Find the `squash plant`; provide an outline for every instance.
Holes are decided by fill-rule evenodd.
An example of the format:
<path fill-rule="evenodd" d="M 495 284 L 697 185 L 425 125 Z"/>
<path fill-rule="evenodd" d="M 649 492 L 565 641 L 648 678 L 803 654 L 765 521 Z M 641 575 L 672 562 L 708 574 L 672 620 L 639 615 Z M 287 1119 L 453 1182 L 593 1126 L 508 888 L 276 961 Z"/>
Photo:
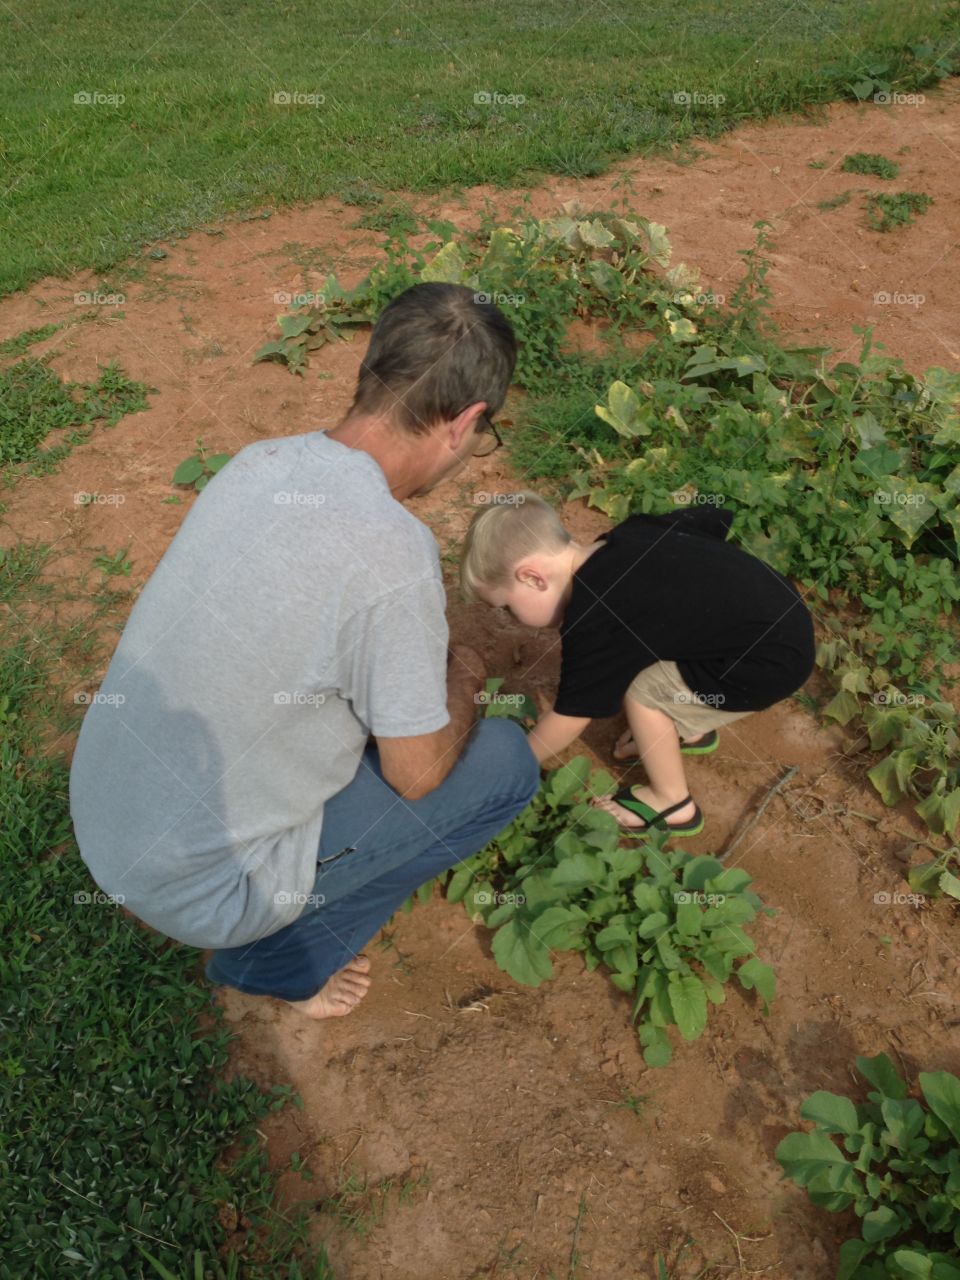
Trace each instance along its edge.
<path fill-rule="evenodd" d="M 518 982 L 535 987 L 553 976 L 552 951 L 582 951 L 587 970 L 603 967 L 614 986 L 633 997 L 631 1013 L 648 1066 L 665 1066 L 672 1058 L 668 1029 L 675 1026 L 684 1040 L 697 1039 L 705 1029 L 709 1006 L 726 1000 L 725 984 L 734 976 L 744 989 L 756 991 L 765 1014 L 776 989 L 773 971 L 756 957 L 754 944 L 742 927 L 761 914 L 773 914 L 749 888 L 752 879 L 743 868 L 726 868 L 717 859 L 664 848 L 670 833 L 656 832 L 644 841 L 621 845 L 622 834 L 613 816 L 590 805 L 588 797 L 613 791 L 614 779 L 602 769 L 591 773 L 588 759 L 583 755 L 547 774 L 535 799 L 497 839 L 449 874 L 446 890 L 448 901 L 462 901 L 469 915 L 495 930 L 491 949 L 499 966 Z"/>
<path fill-rule="evenodd" d="M 856 1057 L 857 1070 L 874 1087 L 863 1104 L 822 1090 L 810 1095 L 799 1109 L 802 1117 L 813 1122 L 813 1130 L 790 1133 L 776 1148 L 775 1157 L 789 1179 L 807 1190 L 813 1203 L 835 1213 L 852 1208 L 861 1222 L 861 1235 L 842 1244 L 837 1280 L 960 1280 L 960 1080 L 948 1072 L 919 1073 L 922 1101 L 908 1096 L 907 1086 L 885 1053 L 871 1057 Z"/>

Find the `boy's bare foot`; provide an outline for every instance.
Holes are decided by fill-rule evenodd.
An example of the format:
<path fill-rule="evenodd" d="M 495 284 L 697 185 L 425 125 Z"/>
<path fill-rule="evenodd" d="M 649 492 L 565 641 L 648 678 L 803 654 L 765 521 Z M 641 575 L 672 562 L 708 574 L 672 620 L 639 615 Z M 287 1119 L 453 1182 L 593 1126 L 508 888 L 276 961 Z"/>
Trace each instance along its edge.
<path fill-rule="evenodd" d="M 331 977 L 315 995 L 307 1000 L 298 1002 L 285 1001 L 312 1019 L 321 1019 L 345 1015 L 351 1012 L 367 993 L 371 980 L 367 975 L 370 968 L 369 958 L 361 953 Z"/>
<path fill-rule="evenodd" d="M 646 826 L 644 819 L 615 803 L 610 796 L 592 799 L 592 804 L 615 817 L 621 827 L 640 830 Z M 676 799 L 671 800 L 657 795 L 648 787 L 637 786 L 630 789 L 634 798 L 659 813 L 677 803 Z M 694 817 L 696 807 L 692 799 L 689 803 L 665 820 L 667 827 L 688 822 Z"/>
<path fill-rule="evenodd" d="M 631 730 L 627 728 L 616 742 L 613 751 L 613 757 L 618 760 L 624 760 L 637 758 L 639 754 Z M 694 738 L 688 739 L 681 739 L 681 746 L 692 746 L 702 741 L 707 734 L 703 733 Z"/>

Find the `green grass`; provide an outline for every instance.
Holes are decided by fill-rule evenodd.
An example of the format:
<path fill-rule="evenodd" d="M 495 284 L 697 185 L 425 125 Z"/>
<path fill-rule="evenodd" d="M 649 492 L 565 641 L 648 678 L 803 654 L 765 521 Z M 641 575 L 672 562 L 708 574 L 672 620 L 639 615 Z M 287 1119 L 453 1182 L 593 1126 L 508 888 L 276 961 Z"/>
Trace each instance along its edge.
<path fill-rule="evenodd" d="M 15 356 L 22 355 L 30 346 L 51 336 L 62 326 L 58 324 L 48 324 L 43 326 L 26 330 L 0 343 L 0 356 Z"/>
<path fill-rule="evenodd" d="M 817 208 L 822 211 L 828 211 L 844 205 L 848 203 L 852 194 L 852 190 L 846 190 L 832 197 L 818 203 Z"/>
<path fill-rule="evenodd" d="M 64 383 L 44 361 L 28 357 L 0 371 L 0 463 L 7 467 L 3 481 L 8 487 L 15 482 L 16 473 L 9 464 L 27 464 L 20 469 L 35 475 L 52 471 L 75 445 L 88 437 L 94 421 L 101 420 L 111 427 L 124 415 L 147 407 L 146 393 L 153 389 L 127 379 L 114 361 L 103 367 L 96 383 Z M 65 438 L 52 448 L 45 450 L 40 447 L 50 432 L 61 428 L 74 428 Z"/>
<path fill-rule="evenodd" d="M 279 1085 L 266 1092 L 244 1077 L 223 1080 L 231 1035 L 197 975 L 199 954 L 137 925 L 107 901 L 83 901 L 96 890 L 72 840 L 68 804 L 68 763 L 46 744 L 75 727 L 84 708 L 66 690 L 93 688 L 99 659 L 94 623 L 108 614 L 100 607 L 60 631 L 48 622 L 57 602 L 91 595 L 55 576 L 56 560 L 43 543 L 0 552 L 0 928 L 5 940 L 0 956 L 0 1115 L 0 1209 L 3 1225 L 0 1280 L 56 1280 L 80 1274 L 103 1280 L 204 1276 L 209 1280 L 274 1280 L 275 1276 L 332 1280 L 326 1256 L 305 1253 L 303 1216 L 280 1215 L 271 1207 L 277 1175 L 270 1173 L 254 1126 L 264 1116 L 285 1106 L 291 1090 Z M 216 1216 L 221 1205 L 233 1205 L 250 1225 L 230 1240 L 235 1258 L 217 1257 L 226 1235 Z M 233 1143 L 236 1153 L 226 1165 L 222 1153 Z M 146 1259 L 141 1247 L 161 1264 L 163 1272 Z"/>
<path fill-rule="evenodd" d="M 925 194 L 907 191 L 893 194 L 877 194 L 868 196 L 866 204 L 868 223 L 872 229 L 884 232 L 889 232 L 898 227 L 912 225 L 915 215 L 922 215 L 933 202 L 933 198 Z"/>
<path fill-rule="evenodd" d="M 899 171 L 899 165 L 879 154 L 858 152 L 845 156 L 839 168 L 844 172 L 876 176 L 887 179 L 895 178 Z"/>
<path fill-rule="evenodd" d="M 916 91 L 947 73 L 948 1 L 814 0 L 786 7 L 768 0 L 741 0 L 734 13 L 716 0 L 584 8 L 573 0 L 520 0 L 515 4 L 465 7 L 460 0 L 427 0 L 416 6 L 357 6 L 353 0 L 332 0 L 320 11 L 300 0 L 279 4 L 234 0 L 229 6 L 109 0 L 98 6 L 39 0 L 28 8 L 0 7 L 0 41 L 5 51 L 0 81 L 6 112 L 0 239 L 5 246 L 0 293 L 21 288 L 36 278 L 85 267 L 104 272 L 143 246 L 147 252 L 232 210 L 245 212 L 330 194 L 372 209 L 394 188 L 424 191 L 478 182 L 507 183 L 536 171 L 581 175 L 601 172 L 611 157 L 716 136 L 741 121 L 892 86 Z M 276 93 L 323 95 L 319 105 L 277 105 Z M 676 102 L 676 95 L 723 95 L 723 102 Z M 76 105 L 76 93 L 125 99 Z M 525 101 L 476 103 L 478 92 Z"/>

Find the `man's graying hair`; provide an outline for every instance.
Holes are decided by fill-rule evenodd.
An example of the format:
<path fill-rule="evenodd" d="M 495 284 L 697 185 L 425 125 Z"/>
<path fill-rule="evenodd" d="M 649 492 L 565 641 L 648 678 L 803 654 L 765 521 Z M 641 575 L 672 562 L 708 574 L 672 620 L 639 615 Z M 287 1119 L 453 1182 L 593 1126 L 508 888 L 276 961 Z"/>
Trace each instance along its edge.
<path fill-rule="evenodd" d="M 400 429 L 416 434 L 426 434 L 440 422 L 452 420 L 472 403 L 486 401 L 489 413 L 496 413 L 504 402 L 516 362 L 518 345 L 509 321 L 496 306 L 467 286 L 430 282 L 413 285 L 391 301 L 377 318 L 359 374 L 351 414 L 388 414 Z"/>

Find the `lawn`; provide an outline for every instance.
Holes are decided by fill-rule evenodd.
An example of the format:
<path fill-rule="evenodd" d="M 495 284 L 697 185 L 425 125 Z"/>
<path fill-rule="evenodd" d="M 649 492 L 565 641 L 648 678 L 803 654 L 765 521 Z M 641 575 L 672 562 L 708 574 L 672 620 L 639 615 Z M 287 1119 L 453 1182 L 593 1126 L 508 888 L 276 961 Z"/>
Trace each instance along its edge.
<path fill-rule="evenodd" d="M 610 156 L 683 144 L 694 136 L 714 136 L 744 120 L 873 91 L 889 81 L 908 91 L 937 78 L 936 57 L 949 43 L 949 7 L 940 0 L 919 0 L 908 8 L 891 0 L 806 0 L 800 4 L 691 0 L 683 5 L 532 0 L 508 6 L 445 0 L 360 7 L 345 0 L 320 5 L 239 1 L 223 6 L 107 0 L 100 6 L 41 2 L 0 9 L 0 39 L 6 52 L 0 82 L 5 108 L 0 234 L 6 249 L 0 273 L 0 294 L 39 278 L 87 267 L 103 271 L 140 249 L 232 212 L 334 194 L 352 204 L 376 203 L 386 189 L 425 190 L 484 182 L 501 183 L 538 171 L 585 176 L 602 171 Z"/>

